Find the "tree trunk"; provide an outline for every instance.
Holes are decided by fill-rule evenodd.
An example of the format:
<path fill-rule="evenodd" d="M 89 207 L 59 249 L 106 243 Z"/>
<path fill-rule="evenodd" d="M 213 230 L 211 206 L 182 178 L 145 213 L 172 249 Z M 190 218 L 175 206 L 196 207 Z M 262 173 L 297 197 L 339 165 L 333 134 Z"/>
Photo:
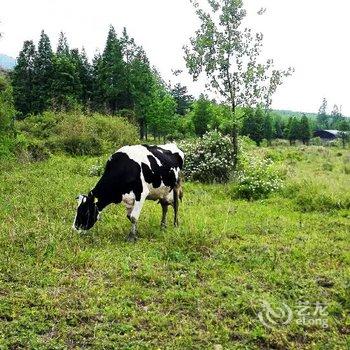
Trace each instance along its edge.
<path fill-rule="evenodd" d="M 233 151 L 233 170 L 236 170 L 238 162 L 238 151 L 239 153 L 238 144 L 238 127 L 235 121 L 233 127 L 232 131 L 232 135 Z"/>
<path fill-rule="evenodd" d="M 235 114 L 235 110 L 236 108 L 234 100 L 232 100 L 231 103 L 231 109 L 233 125 L 231 133 L 232 142 L 233 146 L 233 170 L 235 171 L 237 167 L 238 161 L 238 155 L 239 151 L 238 142 L 238 127 L 236 118 Z"/>
<path fill-rule="evenodd" d="M 143 140 L 144 138 L 144 119 L 142 118 L 141 117 L 140 121 L 139 125 L 140 124 L 139 128 L 140 126 L 140 139 Z"/>

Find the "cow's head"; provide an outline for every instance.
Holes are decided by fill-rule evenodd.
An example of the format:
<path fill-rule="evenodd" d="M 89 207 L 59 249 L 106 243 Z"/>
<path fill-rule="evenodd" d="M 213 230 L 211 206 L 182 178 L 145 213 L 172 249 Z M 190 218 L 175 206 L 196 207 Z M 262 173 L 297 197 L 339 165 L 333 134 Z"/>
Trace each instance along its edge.
<path fill-rule="evenodd" d="M 95 198 L 92 194 L 86 195 L 88 196 L 83 195 L 79 195 L 77 198 L 78 202 L 78 206 L 76 216 L 73 224 L 73 228 L 77 230 L 88 230 L 92 228 L 97 221 L 99 217 L 99 211 L 97 207 Z"/>

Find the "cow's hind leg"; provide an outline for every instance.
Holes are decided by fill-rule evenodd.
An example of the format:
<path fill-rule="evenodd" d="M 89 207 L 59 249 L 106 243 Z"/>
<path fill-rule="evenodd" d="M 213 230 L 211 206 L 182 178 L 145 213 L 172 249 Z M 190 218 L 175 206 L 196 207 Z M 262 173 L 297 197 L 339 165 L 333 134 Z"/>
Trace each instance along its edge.
<path fill-rule="evenodd" d="M 168 205 L 169 205 L 166 201 L 162 200 L 161 199 L 160 203 L 162 207 L 162 215 L 161 224 L 161 228 L 166 228 L 167 226 L 166 218 L 167 218 Z"/>

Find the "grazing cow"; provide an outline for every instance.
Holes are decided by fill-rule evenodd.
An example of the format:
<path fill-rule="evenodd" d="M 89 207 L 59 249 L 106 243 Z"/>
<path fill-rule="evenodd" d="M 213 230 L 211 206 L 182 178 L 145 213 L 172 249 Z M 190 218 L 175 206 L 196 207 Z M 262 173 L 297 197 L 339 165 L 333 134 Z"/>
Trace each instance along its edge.
<path fill-rule="evenodd" d="M 78 200 L 78 207 L 73 227 L 78 230 L 88 230 L 93 227 L 99 217 L 102 210 L 111 203 L 117 204 L 123 202 L 127 210 L 127 216 L 132 224 L 129 240 L 136 240 L 137 224 L 145 199 L 158 200 L 162 207 L 162 216 L 161 225 L 166 227 L 166 215 L 169 204 L 174 207 L 174 225 L 178 226 L 178 211 L 179 201 L 182 197 L 182 189 L 179 174 L 183 166 L 184 154 L 174 143 L 160 146 L 137 145 L 131 146 L 124 146 L 111 156 L 107 162 L 104 173 L 94 188 L 86 195 L 79 195 Z"/>

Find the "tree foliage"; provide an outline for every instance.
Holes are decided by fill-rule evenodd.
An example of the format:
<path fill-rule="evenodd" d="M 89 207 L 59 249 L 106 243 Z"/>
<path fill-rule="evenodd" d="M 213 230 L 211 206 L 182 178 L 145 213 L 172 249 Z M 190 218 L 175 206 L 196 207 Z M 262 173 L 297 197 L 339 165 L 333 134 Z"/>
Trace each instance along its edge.
<path fill-rule="evenodd" d="M 238 151 L 238 145 L 237 141 L 238 129 L 235 112 L 237 106 L 254 106 L 263 103 L 266 107 L 270 106 L 272 97 L 279 85 L 281 85 L 284 77 L 291 74 L 292 70 L 281 71 L 274 68 L 272 59 L 259 63 L 259 57 L 261 53 L 263 35 L 259 33 L 253 33 L 252 29 L 243 28 L 242 23 L 246 15 L 242 0 L 208 0 L 209 11 L 200 8 L 198 0 L 191 0 L 200 21 L 200 28 L 196 31 L 195 36 L 190 39 L 190 45 L 185 47 L 185 58 L 188 70 L 195 80 L 199 77 L 201 73 L 205 73 L 209 81 L 208 87 L 221 95 L 224 101 L 228 103 L 231 107 L 233 123 L 232 136 L 234 148 L 234 167 L 237 163 Z"/>

